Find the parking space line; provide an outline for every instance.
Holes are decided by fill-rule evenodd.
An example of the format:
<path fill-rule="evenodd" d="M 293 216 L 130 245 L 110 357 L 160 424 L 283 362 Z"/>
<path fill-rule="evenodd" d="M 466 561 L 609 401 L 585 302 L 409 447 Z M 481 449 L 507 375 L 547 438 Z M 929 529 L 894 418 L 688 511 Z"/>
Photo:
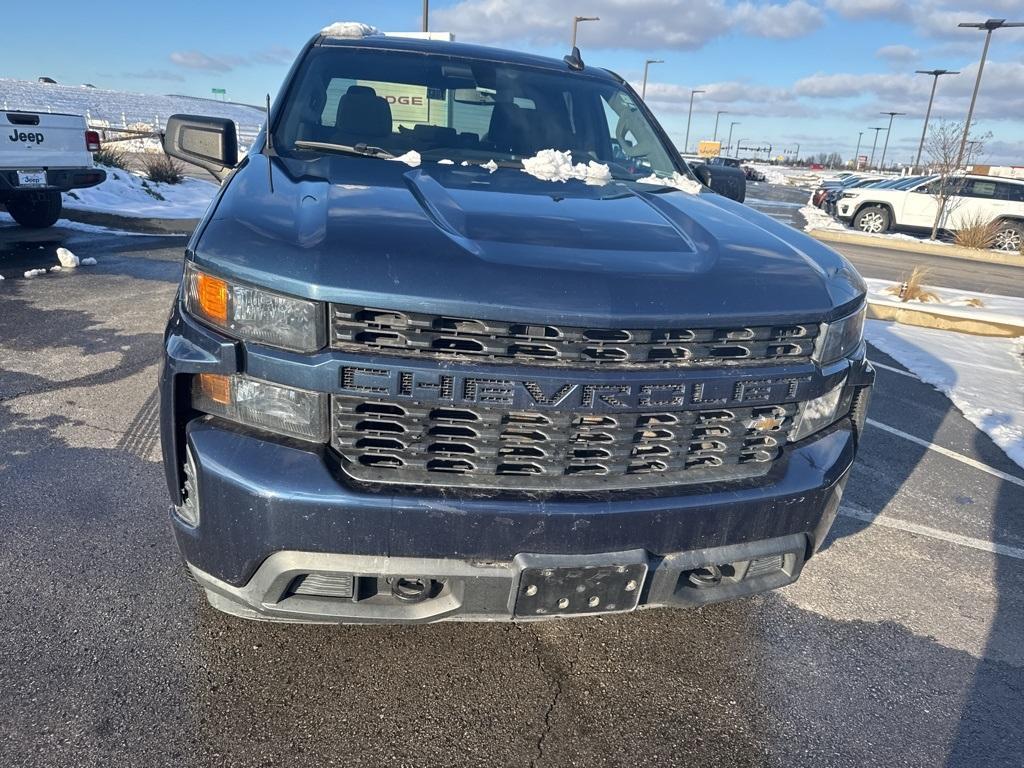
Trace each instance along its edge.
<path fill-rule="evenodd" d="M 880 526 L 899 530 L 994 554 L 1024 560 L 1024 549 L 957 534 L 881 515 L 877 515 L 865 509 L 847 503 L 840 507 L 839 515 Z"/>
<path fill-rule="evenodd" d="M 1024 480 L 989 466 L 981 462 L 892 427 L 869 418 L 867 424 L 924 447 L 1005 481 L 1024 488 Z"/>
<path fill-rule="evenodd" d="M 916 380 L 920 381 L 920 379 L 915 373 L 877 362 L 878 361 L 871 360 L 870 362 L 873 367 L 877 368 L 915 379 Z"/>

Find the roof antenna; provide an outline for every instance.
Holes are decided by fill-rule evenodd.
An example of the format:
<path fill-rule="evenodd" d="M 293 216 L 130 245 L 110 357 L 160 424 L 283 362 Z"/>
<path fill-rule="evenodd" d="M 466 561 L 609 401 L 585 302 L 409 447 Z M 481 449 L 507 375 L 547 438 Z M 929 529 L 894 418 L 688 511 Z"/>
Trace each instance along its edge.
<path fill-rule="evenodd" d="M 581 56 L 579 48 L 577 46 L 573 46 L 571 54 L 564 56 L 563 60 L 569 67 L 575 71 L 583 71 L 585 66 Z"/>
<path fill-rule="evenodd" d="M 267 124 L 265 145 L 263 154 L 267 157 L 268 167 L 268 181 L 271 194 L 274 193 L 272 169 L 272 158 L 275 154 L 273 146 L 273 141 L 271 127 L 271 104 L 269 92 L 266 97 Z"/>

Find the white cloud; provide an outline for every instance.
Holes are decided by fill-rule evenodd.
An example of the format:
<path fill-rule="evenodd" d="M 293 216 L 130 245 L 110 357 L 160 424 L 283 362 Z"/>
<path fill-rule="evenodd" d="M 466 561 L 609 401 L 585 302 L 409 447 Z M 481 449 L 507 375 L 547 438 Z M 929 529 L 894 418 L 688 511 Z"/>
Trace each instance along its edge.
<path fill-rule="evenodd" d="M 874 17 L 888 18 L 907 22 L 919 33 L 930 37 L 949 38 L 963 38 L 973 31 L 958 28 L 959 22 L 978 22 L 990 18 L 1013 18 L 1024 15 L 1024 4 L 1019 0 L 825 0 L 825 6 L 846 19 L 864 19 Z M 1024 33 L 1013 30 L 1004 30 L 996 34 L 1006 36 L 1017 41 L 1024 39 Z"/>
<path fill-rule="evenodd" d="M 228 72 L 235 68 L 240 62 L 236 57 L 214 57 L 199 51 L 173 51 L 169 56 L 170 61 L 176 65 L 191 69 L 215 72 Z"/>
<path fill-rule="evenodd" d="M 722 0 L 571 0 L 565 3 L 552 3 L 548 0 L 461 0 L 453 7 L 433 11 L 432 26 L 455 33 L 457 39 L 468 42 L 499 43 L 522 41 L 543 45 L 563 43 L 568 46 L 571 36 L 573 15 L 598 16 L 601 21 L 580 23 L 578 41 L 581 48 L 612 48 L 638 50 L 669 49 L 696 50 L 711 40 L 738 30 L 753 36 L 786 39 L 810 34 L 824 22 L 820 9 L 805 0 L 784 0 L 778 3 Z"/>
<path fill-rule="evenodd" d="M 920 51 L 910 46 L 897 44 L 880 47 L 875 53 L 875 57 L 895 63 L 903 63 L 915 61 L 920 55 Z"/>

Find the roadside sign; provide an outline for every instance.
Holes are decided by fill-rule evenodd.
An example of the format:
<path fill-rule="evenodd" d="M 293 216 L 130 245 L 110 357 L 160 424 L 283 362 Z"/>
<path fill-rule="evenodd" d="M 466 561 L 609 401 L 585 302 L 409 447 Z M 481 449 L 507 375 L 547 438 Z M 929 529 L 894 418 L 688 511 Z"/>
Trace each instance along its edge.
<path fill-rule="evenodd" d="M 709 141 L 703 140 L 698 142 L 698 155 L 701 157 L 716 157 L 720 155 L 722 145 L 720 141 Z"/>
<path fill-rule="evenodd" d="M 211 90 L 212 94 L 219 95 L 226 95 L 226 89 L 222 88 L 211 88 Z"/>

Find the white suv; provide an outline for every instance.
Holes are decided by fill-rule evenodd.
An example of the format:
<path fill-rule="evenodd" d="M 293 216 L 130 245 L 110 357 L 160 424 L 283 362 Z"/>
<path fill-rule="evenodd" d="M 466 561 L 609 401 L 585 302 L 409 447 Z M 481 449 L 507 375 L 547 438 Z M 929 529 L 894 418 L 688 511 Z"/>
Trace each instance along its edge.
<path fill-rule="evenodd" d="M 982 221 L 994 221 L 997 225 L 993 247 L 1005 251 L 1020 251 L 1024 245 L 1024 181 L 989 176 L 968 175 L 946 181 L 958 187 L 956 193 L 948 197 L 947 206 L 940 228 L 949 231 L 956 231 L 964 226 Z M 881 233 L 892 229 L 931 230 L 938 210 L 937 190 L 939 181 L 932 178 L 907 189 L 865 188 L 844 192 L 837 205 L 836 215 L 857 229 L 870 233 Z"/>

